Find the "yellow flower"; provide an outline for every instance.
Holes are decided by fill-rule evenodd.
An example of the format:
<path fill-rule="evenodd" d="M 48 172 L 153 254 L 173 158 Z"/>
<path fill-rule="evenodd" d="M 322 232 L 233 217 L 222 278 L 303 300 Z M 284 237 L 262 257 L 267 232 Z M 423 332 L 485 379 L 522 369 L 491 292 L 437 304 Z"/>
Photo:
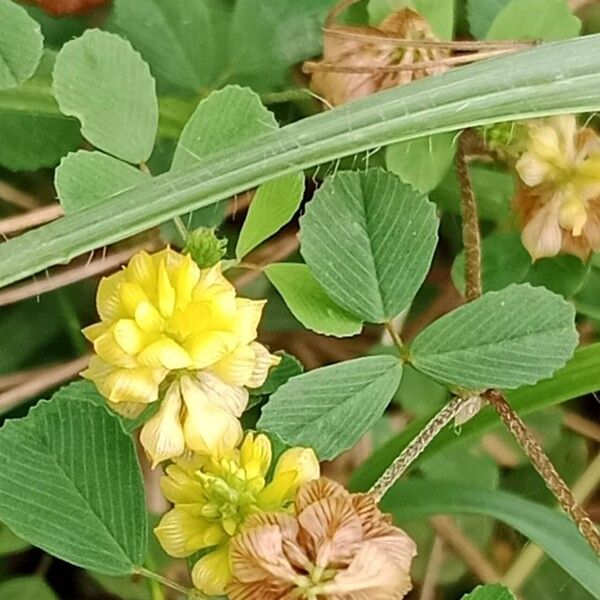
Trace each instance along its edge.
<path fill-rule="evenodd" d="M 283 453 L 276 465 L 271 482 L 267 483 L 266 477 L 272 463 L 272 450 L 270 441 L 265 435 L 248 433 L 240 447 L 233 451 L 227 459 L 197 455 L 178 459 L 166 469 L 166 476 L 162 478 L 161 485 L 164 495 L 174 504 L 174 508 L 164 515 L 155 532 L 165 551 L 175 557 L 187 557 L 202 549 L 212 549 L 195 564 L 192 574 L 194 585 L 204 593 L 210 595 L 222 595 L 231 577 L 229 558 L 229 540 L 241 530 L 250 515 L 270 511 L 284 510 L 291 504 L 298 489 L 307 482 L 318 479 L 321 470 L 313 450 L 304 448 L 293 448 Z"/>
<path fill-rule="evenodd" d="M 555 255 L 562 251 L 586 259 L 592 251 L 600 250 L 600 137 L 589 127 L 578 127 L 574 115 L 567 115 L 531 122 L 528 126 L 529 133 L 526 150 L 515 165 L 522 183 L 515 199 L 515 206 L 521 216 L 524 226 L 522 236 L 524 244 L 534 259 Z"/>
<path fill-rule="evenodd" d="M 148 404 L 164 398 L 159 410 L 146 424 L 140 439 L 154 463 L 181 455 L 186 447 L 199 453 L 224 454 L 232 450 L 242 437 L 238 420 L 248 403 L 248 388 L 259 387 L 265 381 L 269 368 L 280 361 L 255 340 L 264 302 L 236 297 L 235 288 L 222 276 L 220 263 L 202 271 L 190 257 L 167 248 L 153 255 L 143 252 L 136 254 L 122 271 L 103 279 L 98 287 L 97 308 L 102 321 L 84 329 L 84 333 L 94 346 L 95 354 L 83 375 L 94 382 L 111 407 L 128 417 L 138 417 Z"/>

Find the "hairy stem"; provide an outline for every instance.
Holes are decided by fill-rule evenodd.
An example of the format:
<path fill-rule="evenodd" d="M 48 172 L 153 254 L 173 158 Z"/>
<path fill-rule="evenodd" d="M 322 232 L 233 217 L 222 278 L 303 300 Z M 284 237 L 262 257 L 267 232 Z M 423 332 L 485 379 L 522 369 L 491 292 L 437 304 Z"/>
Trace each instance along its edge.
<path fill-rule="evenodd" d="M 456 397 L 439 411 L 417 436 L 412 440 L 368 492 L 379 502 L 387 492 L 402 476 L 410 466 L 448 423 L 456 416 L 462 405 L 463 399 Z"/>
<path fill-rule="evenodd" d="M 465 260 L 465 296 L 468 303 L 482 295 L 481 272 L 481 243 L 477 205 L 466 158 L 466 142 L 464 131 L 459 138 L 456 160 L 456 164 L 461 200 L 461 208 L 463 220 L 463 240 Z"/>
<path fill-rule="evenodd" d="M 138 574 L 155 581 L 159 583 L 163 586 L 183 594 L 187 598 L 191 600 L 208 600 L 208 597 L 202 594 L 195 589 L 187 588 L 155 572 L 140 566 L 136 571 Z"/>
<path fill-rule="evenodd" d="M 487 398 L 497 412 L 505 426 L 512 434 L 544 481 L 546 485 L 556 498 L 563 509 L 571 518 L 594 551 L 600 556 L 600 533 L 589 516 L 576 500 L 571 490 L 562 479 L 538 442 L 528 429 L 519 416 L 513 409 L 501 392 L 493 390 L 486 394 Z"/>

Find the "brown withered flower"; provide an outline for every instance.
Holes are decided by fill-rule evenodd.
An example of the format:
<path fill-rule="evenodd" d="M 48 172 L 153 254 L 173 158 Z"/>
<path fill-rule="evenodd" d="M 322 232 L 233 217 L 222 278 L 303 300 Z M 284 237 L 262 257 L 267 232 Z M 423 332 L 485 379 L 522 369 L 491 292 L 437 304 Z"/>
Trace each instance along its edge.
<path fill-rule="evenodd" d="M 431 75 L 446 71 L 448 66 L 431 64 L 449 56 L 448 49 L 428 46 L 424 47 L 412 46 L 406 41 L 438 41 L 426 20 L 417 12 L 407 7 L 391 14 L 377 27 L 342 26 L 329 23 L 324 32 L 324 53 L 321 61 L 304 63 L 303 71 L 311 75 L 310 88 L 330 105 L 335 106 Z"/>
<path fill-rule="evenodd" d="M 520 179 L 514 205 L 523 223 L 522 240 L 533 259 L 554 256 L 561 252 L 576 255 L 585 261 L 593 251 L 600 251 L 600 136 L 591 128 L 578 126 L 574 115 L 564 115 L 528 122 L 528 140 L 526 149 L 515 165 Z"/>
<path fill-rule="evenodd" d="M 244 532 L 234 538 L 231 545 L 231 562 L 233 578 L 226 591 L 231 600 L 397 600 L 403 598 L 412 588 L 409 572 L 412 560 L 416 553 L 416 543 L 404 532 L 391 524 L 391 517 L 380 512 L 373 497 L 366 494 L 350 494 L 340 485 L 324 477 L 301 488 L 295 499 L 295 515 L 283 513 L 265 513 L 253 515 L 247 523 Z"/>

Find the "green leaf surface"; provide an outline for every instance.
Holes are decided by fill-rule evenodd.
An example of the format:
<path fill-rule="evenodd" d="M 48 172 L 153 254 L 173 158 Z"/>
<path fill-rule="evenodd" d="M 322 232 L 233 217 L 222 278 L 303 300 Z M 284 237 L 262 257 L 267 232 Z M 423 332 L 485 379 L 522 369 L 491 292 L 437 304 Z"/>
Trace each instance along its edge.
<path fill-rule="evenodd" d="M 478 299 L 440 318 L 418 335 L 411 348 L 413 366 L 440 381 L 460 387 L 473 389 L 514 388 L 549 377 L 558 369 L 564 366 L 575 350 L 578 340 L 574 320 L 575 314 L 573 306 L 561 297 L 543 288 L 534 288 L 527 284 L 510 285 L 499 292 L 488 292 Z"/>
<path fill-rule="evenodd" d="M 506 5 L 511 0 L 467 0 L 467 16 L 471 32 L 476 39 L 484 39 L 491 26 L 498 14 Z"/>
<path fill-rule="evenodd" d="M 545 287 L 556 293 L 569 298 L 578 292 L 584 284 L 591 269 L 591 263 L 583 261 L 577 257 L 570 255 L 561 255 L 551 258 L 543 258 L 536 261 L 531 267 L 525 279 L 533 285 Z"/>
<path fill-rule="evenodd" d="M 485 37 L 489 40 L 517 40 L 521 39 L 550 41 L 565 39 L 578 36 L 581 29 L 581 21 L 573 15 L 566 0 L 510 0 L 499 12 L 490 27 Z"/>
<path fill-rule="evenodd" d="M 119 193 L 129 189 L 149 178 L 148 174 L 122 161 L 106 154 L 96 151 L 80 151 L 68 154 L 61 162 L 55 173 L 55 186 L 66 215 L 89 207 L 106 200 Z"/>
<path fill-rule="evenodd" d="M 490 584 L 488 585 L 483 585 L 476 588 L 470 593 L 464 596 L 462 600 L 516 600 L 516 598 L 512 591 L 505 587 L 499 584 Z"/>
<path fill-rule="evenodd" d="M 227 69 L 228 46 L 226 42 L 232 10 L 231 3 L 225 0 L 148 0 L 114 0 L 114 15 L 119 31 L 123 32 L 148 63 L 157 80 L 197 94 L 216 85 Z"/>
<path fill-rule="evenodd" d="M 43 50 L 43 38 L 39 24 L 29 16 L 24 8 L 9 0 L 0 0 L 0 89 L 14 88 L 33 75 L 41 59 Z"/>
<path fill-rule="evenodd" d="M 314 196 L 301 220 L 301 253 L 314 276 L 331 298 L 339 305 L 368 322 L 380 323 L 393 318 L 409 305 L 422 283 L 429 269 L 437 241 L 438 222 L 435 206 L 419 193 L 392 174 L 378 169 L 363 172 L 341 172 L 328 179 Z"/>
<path fill-rule="evenodd" d="M 292 313 L 304 326 L 318 333 L 339 337 L 351 336 L 360 333 L 363 324 L 361 319 L 353 315 L 339 306 L 328 296 L 306 265 L 289 263 L 274 263 L 265 268 L 264 273 L 281 295 Z"/>
<path fill-rule="evenodd" d="M 76 149 L 81 141 L 78 121 L 60 112 L 51 90 L 51 76 L 55 58 L 54 53 L 46 51 L 34 75 L 17 87 L 0 91 L 0 138 L 11 142 L 0 144 L 0 164 L 14 171 L 25 170 L 33 171 L 43 167 L 53 167 L 68 151 Z"/>
<path fill-rule="evenodd" d="M 248 88 L 236 86 L 228 86 L 214 93 L 199 103 L 196 109 L 187 122 L 182 132 L 174 154 L 171 171 L 179 171 L 208 159 L 222 151 L 230 150 L 279 127 L 272 113 L 263 106 L 258 95 Z M 219 225 L 223 217 L 223 206 L 213 206 L 203 210 L 199 220 L 203 225 Z"/>
<path fill-rule="evenodd" d="M 550 379 L 541 381 L 534 385 L 507 392 L 508 400 L 516 411 L 523 417 L 574 398 L 600 390 L 600 343 L 577 349 L 573 358 Z M 352 490 L 366 491 L 419 432 L 439 409 L 435 408 L 427 415 L 414 421 L 393 439 L 369 458 L 353 475 L 351 482 Z M 494 427 L 501 428 L 496 412 L 490 409 L 485 409 L 460 428 L 460 436 L 451 426 L 444 429 L 429 445 L 419 461 L 444 450 L 451 446 L 476 437 Z"/>
<path fill-rule="evenodd" d="M 285 176 L 266 183 L 258 188 L 250 204 L 248 212 L 239 236 L 236 248 L 236 258 L 241 259 L 291 220 L 298 209 L 303 197 L 304 189 L 304 177 L 302 173 L 298 173 Z"/>
<path fill-rule="evenodd" d="M 331 0 L 269 0 L 238 0 L 233 15 L 229 40 L 231 55 L 230 59 L 231 79 L 246 85 L 250 85 L 261 92 L 281 86 L 289 77 L 287 73 L 289 67 L 321 53 L 323 36 L 322 29 L 327 13 L 335 2 Z"/>
<path fill-rule="evenodd" d="M 557 113 L 594 111 L 600 109 L 600 35 L 591 35 L 579 39 L 550 44 L 507 56 L 455 69 L 441 75 L 398 87 L 308 118 L 221 153 L 185 170 L 159 176 L 102 204 L 61 219 L 0 245 L 0 285 L 4 285 L 93 249 L 118 241 L 192 210 L 212 204 L 280 176 L 373 148 L 377 148 L 401 141 L 472 126 Z M 19 255 L 18 265 L 11 259 Z"/>
<path fill-rule="evenodd" d="M 0 431 L 0 517 L 16 534 L 53 555 L 79 566 L 110 575 L 131 574 L 144 560 L 147 541 L 147 519 L 143 485 L 132 438 L 125 433 L 118 419 L 110 415 L 106 409 L 88 402 L 79 392 L 79 384 L 72 384 L 55 395 L 52 401 L 40 403 L 26 418 L 7 421 Z"/>
<path fill-rule="evenodd" d="M 568 517 L 557 511 L 506 492 L 487 490 L 483 488 L 452 484 L 446 481 L 435 482 L 431 481 L 407 480 L 396 484 L 384 498 L 381 504 L 382 510 L 392 513 L 397 521 L 426 517 L 437 514 L 477 514 L 488 515 L 505 523 L 520 532 L 542 548 L 556 562 L 585 588 L 597 597 L 600 589 L 600 573 L 598 559 Z"/>
<path fill-rule="evenodd" d="M 124 160 L 137 164 L 147 160 L 153 150 L 158 124 L 158 104 L 155 91 L 155 83 L 147 65 L 127 41 L 116 35 L 94 29 L 86 31 L 82 36 L 64 45 L 57 58 L 54 70 L 53 90 L 60 107 L 65 114 L 77 117 L 81 123 L 82 134 L 97 148 Z"/>
<path fill-rule="evenodd" d="M 5 600 L 58 600 L 58 596 L 54 592 L 41 577 L 33 576 L 19 577 L 0 583 L 0 599 Z"/>
<path fill-rule="evenodd" d="M 371 23 L 377 25 L 387 16 L 392 12 L 407 7 L 412 8 L 418 12 L 427 19 L 431 26 L 434 33 L 441 39 L 448 40 L 452 39 L 454 27 L 455 11 L 454 0 L 370 0 L 368 8 Z"/>
<path fill-rule="evenodd" d="M 386 149 L 386 168 L 397 175 L 405 182 L 410 184 L 417 189 L 426 193 L 437 187 L 452 164 L 455 152 L 455 133 L 451 132 L 417 139 L 390 146 Z"/>
<path fill-rule="evenodd" d="M 289 444 L 312 447 L 322 460 L 330 460 L 355 444 L 380 418 L 400 383 L 402 368 L 398 359 L 390 356 L 378 356 L 357 359 L 318 369 L 295 377 L 279 388 L 262 410 L 262 415 L 258 423 L 258 427 L 277 433 Z"/>

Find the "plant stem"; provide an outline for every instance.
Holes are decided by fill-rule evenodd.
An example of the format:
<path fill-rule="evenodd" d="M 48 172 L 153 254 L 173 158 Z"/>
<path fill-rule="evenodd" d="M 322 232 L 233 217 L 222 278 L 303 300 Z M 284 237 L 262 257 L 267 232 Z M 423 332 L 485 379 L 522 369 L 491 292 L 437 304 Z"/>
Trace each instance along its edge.
<path fill-rule="evenodd" d="M 455 416 L 461 408 L 463 401 L 460 397 L 456 397 L 441 409 L 413 440 L 412 440 L 368 492 L 379 502 L 387 492 L 402 476 L 411 465 L 439 433 Z"/>
<path fill-rule="evenodd" d="M 173 217 L 173 222 L 177 230 L 179 235 L 182 239 L 184 245 L 187 243 L 189 232 L 186 226 L 180 216 Z"/>
<path fill-rule="evenodd" d="M 208 597 L 195 590 L 196 589 L 187 588 L 157 573 L 143 567 L 139 567 L 135 572 L 159 583 L 165 587 L 176 591 L 184 595 L 191 600 L 208 600 Z"/>
<path fill-rule="evenodd" d="M 463 240 L 465 259 L 465 296 L 468 303 L 482 295 L 481 272 L 481 243 L 477 205 L 466 158 L 465 139 L 464 131 L 459 137 L 456 159 L 456 164 L 461 200 L 461 209 L 463 220 Z"/>
<path fill-rule="evenodd" d="M 560 476 L 536 439 L 527 428 L 523 421 L 510 405 L 502 393 L 493 389 L 485 395 L 500 417 L 506 427 L 512 434 L 559 503 L 562 508 L 571 518 L 594 551 L 600 556 L 600 533 L 589 516 L 576 500 L 572 492 Z"/>

